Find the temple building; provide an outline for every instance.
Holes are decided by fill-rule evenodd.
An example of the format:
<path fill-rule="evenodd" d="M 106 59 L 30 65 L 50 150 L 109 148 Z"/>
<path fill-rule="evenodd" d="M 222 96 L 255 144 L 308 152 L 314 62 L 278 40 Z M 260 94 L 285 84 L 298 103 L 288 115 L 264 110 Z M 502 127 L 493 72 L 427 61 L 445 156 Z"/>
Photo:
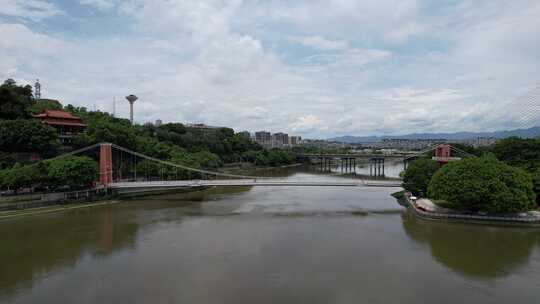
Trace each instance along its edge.
<path fill-rule="evenodd" d="M 79 117 L 75 116 L 68 112 L 60 110 L 45 110 L 44 112 L 33 116 L 38 119 L 43 123 L 55 128 L 58 132 L 60 140 L 64 144 L 71 144 L 73 136 L 77 135 L 85 130 L 87 126 L 82 121 Z"/>

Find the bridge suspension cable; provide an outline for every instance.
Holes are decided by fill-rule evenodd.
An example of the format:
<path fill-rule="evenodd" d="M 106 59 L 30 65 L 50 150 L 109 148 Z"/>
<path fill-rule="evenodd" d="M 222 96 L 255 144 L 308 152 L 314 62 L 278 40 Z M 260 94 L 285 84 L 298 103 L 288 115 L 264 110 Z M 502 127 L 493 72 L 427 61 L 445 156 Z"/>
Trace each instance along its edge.
<path fill-rule="evenodd" d="M 198 169 L 179 164 L 168 161 L 161 160 L 153 157 L 148 156 L 138 152 L 130 150 L 126 148 L 119 146 L 115 144 L 111 144 L 113 148 L 117 149 L 135 156 L 164 165 L 198 173 L 211 175 L 224 177 L 246 179 L 268 179 L 271 177 L 256 176 L 242 175 L 225 173 L 206 170 L 202 169 Z"/>
<path fill-rule="evenodd" d="M 100 146 L 102 144 L 98 143 L 86 147 L 75 150 L 56 156 L 51 158 L 45 159 L 39 161 L 28 165 L 29 166 L 36 166 L 40 164 L 41 163 L 48 162 L 64 158 L 70 156 L 71 156 L 84 152 L 91 150 Z"/>
<path fill-rule="evenodd" d="M 468 157 L 476 157 L 476 155 L 472 154 L 461 149 L 455 147 L 451 145 L 450 144 L 451 149 L 455 151 L 456 152 L 461 153 Z"/>

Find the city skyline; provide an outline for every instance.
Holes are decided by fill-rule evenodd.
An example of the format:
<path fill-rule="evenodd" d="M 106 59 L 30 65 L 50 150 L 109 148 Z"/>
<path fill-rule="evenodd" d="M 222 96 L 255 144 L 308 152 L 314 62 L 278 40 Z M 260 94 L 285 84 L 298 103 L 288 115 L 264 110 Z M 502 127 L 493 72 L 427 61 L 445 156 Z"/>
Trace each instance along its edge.
<path fill-rule="evenodd" d="M 0 32 L 4 38 L 0 45 L 0 77 L 31 84 L 39 77 L 43 96 L 79 106 L 93 107 L 125 117 L 129 116 L 129 104 L 119 102 L 113 112 L 112 98 L 133 94 L 139 96 L 134 119 L 138 124 L 159 119 L 174 122 L 202 122 L 206 124 L 230 126 L 236 130 L 286 131 L 307 138 L 326 138 L 345 135 L 381 135 L 423 132 L 490 131 L 532 127 L 540 121 L 538 96 L 540 76 L 536 76 L 540 63 L 540 4 L 536 1 L 458 1 L 434 4 L 427 1 L 405 0 L 361 1 L 299 1 L 292 4 L 282 1 L 162 1 L 136 0 L 127 2 L 112 0 L 48 1 L 7 0 L 0 8 Z"/>

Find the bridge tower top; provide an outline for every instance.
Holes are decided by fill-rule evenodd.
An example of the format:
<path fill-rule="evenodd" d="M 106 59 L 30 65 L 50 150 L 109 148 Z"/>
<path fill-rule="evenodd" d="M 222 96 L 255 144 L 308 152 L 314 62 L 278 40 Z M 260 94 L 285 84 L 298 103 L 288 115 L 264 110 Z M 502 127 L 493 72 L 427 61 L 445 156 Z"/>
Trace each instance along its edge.
<path fill-rule="evenodd" d="M 435 155 L 433 159 L 437 161 L 440 165 L 443 165 L 447 163 L 451 160 L 451 146 L 447 144 L 439 144 L 435 149 Z"/>

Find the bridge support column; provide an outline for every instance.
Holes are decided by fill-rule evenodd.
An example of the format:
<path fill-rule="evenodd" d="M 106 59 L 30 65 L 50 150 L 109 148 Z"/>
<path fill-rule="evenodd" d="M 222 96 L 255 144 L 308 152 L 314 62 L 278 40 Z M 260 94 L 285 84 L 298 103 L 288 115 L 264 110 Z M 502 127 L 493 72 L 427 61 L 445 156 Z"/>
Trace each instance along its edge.
<path fill-rule="evenodd" d="M 112 166 L 112 145 L 108 143 L 100 144 L 100 154 L 99 158 L 100 166 L 100 183 L 105 186 L 114 181 L 112 175 L 113 171 Z"/>

